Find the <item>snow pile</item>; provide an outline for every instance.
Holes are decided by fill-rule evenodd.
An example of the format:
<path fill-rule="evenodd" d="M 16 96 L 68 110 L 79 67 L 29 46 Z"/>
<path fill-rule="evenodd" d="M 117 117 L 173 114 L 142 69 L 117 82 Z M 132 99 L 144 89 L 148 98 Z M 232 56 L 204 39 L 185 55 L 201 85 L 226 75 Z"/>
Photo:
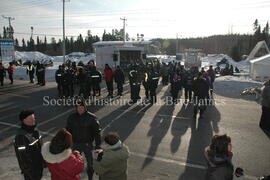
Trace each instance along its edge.
<path fill-rule="evenodd" d="M 225 58 L 229 64 L 235 66 L 233 67 L 237 67 L 240 70 L 247 72 L 249 71 L 249 65 L 248 61 L 245 61 L 235 62 L 230 56 L 222 54 L 209 54 L 208 56 L 204 57 L 201 58 L 203 68 L 204 67 L 206 67 L 212 65 L 215 67 L 217 63 L 221 61 L 221 60 Z"/>
<path fill-rule="evenodd" d="M 42 61 L 43 60 L 52 60 L 53 62 L 53 66 L 51 67 L 47 67 L 46 70 L 45 76 L 46 81 L 55 81 L 55 73 L 58 68 L 59 65 L 62 65 L 63 61 L 63 56 L 49 56 L 37 51 L 29 52 L 20 52 L 16 51 L 15 54 L 15 59 L 18 60 L 22 60 L 22 62 L 24 62 L 28 60 Z M 81 61 L 85 64 L 86 64 L 91 60 L 95 60 L 96 58 L 95 54 L 93 53 L 88 54 L 80 52 L 74 52 L 66 56 L 66 60 L 69 60 L 74 61 L 77 63 Z M 26 73 L 26 67 L 20 67 L 16 66 L 14 70 L 14 79 L 27 80 L 29 79 L 29 77 Z M 3 61 L 5 67 L 7 68 L 10 61 Z"/>
<path fill-rule="evenodd" d="M 17 60 L 21 60 L 23 61 L 32 60 L 30 61 L 35 60 L 40 60 L 38 61 L 45 60 L 52 60 L 54 59 L 50 56 L 44 54 L 40 52 L 36 51 L 23 52 L 15 51 L 15 59 Z"/>
<path fill-rule="evenodd" d="M 214 85 L 214 91 L 217 95 L 231 98 L 242 99 L 255 101 L 256 100 L 256 96 L 254 95 L 240 95 L 241 91 L 245 89 L 245 88 L 258 87 L 262 87 L 263 85 L 263 83 L 262 82 L 258 82 L 251 79 L 247 76 L 242 76 L 238 77 L 234 76 L 221 76 L 217 78 L 216 79 Z"/>

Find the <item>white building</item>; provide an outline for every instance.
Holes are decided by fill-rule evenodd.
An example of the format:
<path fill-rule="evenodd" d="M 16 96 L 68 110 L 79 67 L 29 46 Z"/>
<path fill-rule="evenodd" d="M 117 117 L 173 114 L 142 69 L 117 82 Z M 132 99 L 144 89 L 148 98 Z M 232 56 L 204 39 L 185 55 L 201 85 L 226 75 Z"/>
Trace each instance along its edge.
<path fill-rule="evenodd" d="M 270 54 L 267 54 L 267 55 L 254 59 L 250 61 L 250 76 L 253 80 L 260 81 L 266 81 L 270 79 Z"/>

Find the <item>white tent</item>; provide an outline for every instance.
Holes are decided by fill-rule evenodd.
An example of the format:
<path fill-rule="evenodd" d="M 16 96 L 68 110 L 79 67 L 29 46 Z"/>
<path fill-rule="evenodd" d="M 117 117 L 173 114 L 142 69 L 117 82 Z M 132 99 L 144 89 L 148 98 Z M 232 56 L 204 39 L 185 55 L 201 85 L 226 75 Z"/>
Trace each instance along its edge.
<path fill-rule="evenodd" d="M 260 57 L 256 59 L 250 61 L 250 75 L 253 80 L 260 81 L 265 81 L 269 79 L 270 79 L 270 54 L 267 54 L 267 55 Z"/>

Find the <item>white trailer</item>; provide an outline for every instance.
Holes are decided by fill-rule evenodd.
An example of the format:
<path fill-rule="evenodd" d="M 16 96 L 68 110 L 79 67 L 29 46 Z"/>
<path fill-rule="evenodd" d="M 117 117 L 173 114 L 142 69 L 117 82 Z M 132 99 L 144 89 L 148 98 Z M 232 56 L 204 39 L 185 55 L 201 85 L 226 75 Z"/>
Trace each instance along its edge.
<path fill-rule="evenodd" d="M 118 41 L 105 41 L 101 42 L 98 42 L 93 44 L 94 48 L 95 48 L 96 58 L 96 65 L 99 70 L 104 69 L 105 65 L 106 64 L 107 64 L 111 67 L 115 67 L 115 66 L 119 65 L 124 69 L 126 69 L 130 64 L 137 63 L 141 63 L 143 58 L 144 60 L 146 57 L 145 52 L 143 47 L 138 47 L 126 42 L 126 43 Z"/>
<path fill-rule="evenodd" d="M 186 68 L 197 67 L 201 67 L 201 61 L 198 55 L 201 51 L 200 49 L 185 49 L 184 58 L 185 56 L 185 66 Z"/>

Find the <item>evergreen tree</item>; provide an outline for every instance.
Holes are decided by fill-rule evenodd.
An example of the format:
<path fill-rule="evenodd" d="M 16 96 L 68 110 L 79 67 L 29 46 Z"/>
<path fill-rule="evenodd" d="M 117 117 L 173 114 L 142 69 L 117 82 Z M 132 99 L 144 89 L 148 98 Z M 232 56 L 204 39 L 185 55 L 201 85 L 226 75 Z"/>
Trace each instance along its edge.
<path fill-rule="evenodd" d="M 22 40 L 22 50 L 25 51 L 26 51 L 26 44 L 24 38 Z"/>
<path fill-rule="evenodd" d="M 4 39 L 7 38 L 7 31 L 4 25 L 3 30 L 3 37 Z"/>

